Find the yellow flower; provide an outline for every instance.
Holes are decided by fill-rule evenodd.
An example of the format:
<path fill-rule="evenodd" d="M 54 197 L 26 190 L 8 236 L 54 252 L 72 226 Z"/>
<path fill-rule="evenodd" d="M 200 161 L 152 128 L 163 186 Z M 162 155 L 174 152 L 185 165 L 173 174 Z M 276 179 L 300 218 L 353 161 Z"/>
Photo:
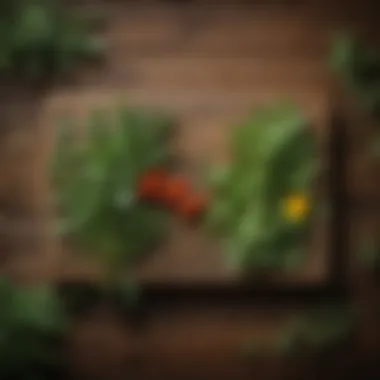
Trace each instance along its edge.
<path fill-rule="evenodd" d="M 283 214 L 286 220 L 293 222 L 298 222 L 302 221 L 309 215 L 310 209 L 310 203 L 308 198 L 305 194 L 301 193 L 299 194 L 293 194 L 289 196 L 285 197 L 282 203 Z"/>

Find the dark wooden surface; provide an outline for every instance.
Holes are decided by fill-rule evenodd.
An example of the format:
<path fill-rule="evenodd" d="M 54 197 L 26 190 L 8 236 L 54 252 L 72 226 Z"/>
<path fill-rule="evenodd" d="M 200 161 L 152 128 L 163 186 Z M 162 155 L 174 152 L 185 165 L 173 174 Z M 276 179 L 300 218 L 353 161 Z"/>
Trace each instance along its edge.
<path fill-rule="evenodd" d="M 214 139 L 214 129 L 223 128 L 243 116 L 250 107 L 285 96 L 294 98 L 316 123 L 323 124 L 339 93 L 333 85 L 326 66 L 326 56 L 331 35 L 334 31 L 347 26 L 357 27 L 366 35 L 377 29 L 374 4 L 348 2 L 344 4 L 313 1 L 289 4 L 283 2 L 255 5 L 245 2 L 219 4 L 200 2 L 169 3 L 148 2 L 108 2 L 104 12 L 110 19 L 106 34 L 109 40 L 106 68 L 82 71 L 72 84 L 57 86 L 41 97 L 21 97 L 4 91 L 4 103 L 13 114 L 1 136 L 0 186 L 3 218 L 26 218 L 41 226 L 34 232 L 7 227 L 2 231 L 1 240 L 5 268 L 14 276 L 30 280 L 53 278 L 61 272 L 61 260 L 53 240 L 47 240 L 49 212 L 47 207 L 48 191 L 43 179 L 43 170 L 51 136 L 51 123 L 60 112 L 69 111 L 82 118 L 91 107 L 111 105 L 121 98 L 134 105 L 168 107 L 181 117 L 181 133 L 176 145 L 187 157 L 201 161 L 210 151 L 217 156 L 220 142 Z M 322 358 L 289 360 L 267 356 L 259 361 L 245 360 L 241 354 L 241 346 L 249 339 L 274 340 L 282 326 L 299 311 L 311 306 L 276 305 L 266 301 L 267 306 L 245 306 L 236 302 L 214 307 L 193 303 L 172 309 L 155 309 L 143 329 L 138 331 L 126 327 L 112 317 L 99 313 L 90 320 L 73 327 L 69 356 L 73 368 L 77 365 L 94 379 L 222 379 L 289 379 L 352 378 L 365 379 L 376 367 L 375 360 L 380 344 L 377 309 L 378 295 L 374 279 L 359 266 L 358 253 L 362 240 L 368 230 L 378 231 L 380 225 L 376 202 L 365 208 L 347 207 L 350 229 L 346 236 L 350 302 L 354 306 L 359 325 L 355 341 L 327 361 Z M 349 193 L 352 205 L 368 199 L 368 192 L 359 185 L 369 183 L 367 169 L 358 169 L 361 153 L 347 155 Z M 193 143 L 202 134 L 201 144 Z"/>

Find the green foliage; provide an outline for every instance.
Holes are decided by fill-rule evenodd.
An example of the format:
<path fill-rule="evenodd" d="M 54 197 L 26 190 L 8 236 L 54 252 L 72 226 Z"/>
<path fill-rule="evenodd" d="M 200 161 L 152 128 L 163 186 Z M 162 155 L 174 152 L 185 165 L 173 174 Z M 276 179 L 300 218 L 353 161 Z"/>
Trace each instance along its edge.
<path fill-rule="evenodd" d="M 59 223 L 59 233 L 70 238 L 87 253 L 95 254 L 97 259 L 101 260 L 112 273 L 132 263 L 142 254 L 153 248 L 162 238 L 166 230 L 165 215 L 151 206 L 140 202 L 136 193 L 138 179 L 147 170 L 153 167 L 168 165 L 171 157 L 168 138 L 171 122 L 165 117 L 144 112 L 120 108 L 114 113 L 97 110 L 89 117 L 85 127 L 85 138 L 80 143 L 77 134 L 79 128 L 73 121 L 64 123 L 60 127 L 52 167 L 52 181 L 55 194 L 55 205 L 62 217 Z"/>
<path fill-rule="evenodd" d="M 55 378 L 54 371 L 59 369 L 59 357 L 60 353 L 58 344 L 65 331 L 66 323 L 66 318 L 63 308 L 54 292 L 46 286 L 16 286 L 6 279 L 0 278 L 0 303 L 1 307 L 0 324 L 0 379 L 16 379 L 25 380 Z"/>
<path fill-rule="evenodd" d="M 334 345 L 340 342 L 344 339 L 348 337 L 353 330 L 354 322 L 352 314 L 346 308 L 335 306 L 324 306 L 306 313 L 300 317 L 286 329 L 280 337 L 278 344 L 279 351 L 285 354 L 301 354 L 304 352 L 314 352 Z"/>
<path fill-rule="evenodd" d="M 362 241 L 362 245 L 359 251 L 360 256 L 360 260 L 364 267 L 369 269 L 373 271 L 378 274 L 380 270 L 380 248 L 377 242 L 375 237 L 368 236 Z"/>
<path fill-rule="evenodd" d="M 226 166 L 218 168 L 211 175 L 211 190 L 213 197 L 207 223 L 218 233 L 227 238 L 227 259 L 233 266 L 244 270 L 253 268 L 257 269 L 290 268 L 298 265 L 304 256 L 303 247 L 309 225 L 311 213 L 303 220 L 295 222 L 284 217 L 281 203 L 288 195 L 301 194 L 310 200 L 311 196 L 311 185 L 318 168 L 315 142 L 311 133 L 307 130 L 305 122 L 293 105 L 286 103 L 282 103 L 261 108 L 244 124 L 232 129 L 231 154 L 230 163 Z"/>
<path fill-rule="evenodd" d="M 265 356 L 274 356 L 281 355 L 290 356 L 307 355 L 315 353 L 321 350 L 332 346 L 336 343 L 341 342 L 352 330 L 353 325 L 351 316 L 346 309 L 334 306 L 328 307 L 318 308 L 302 314 L 290 322 L 286 328 L 281 332 L 275 341 L 267 341 L 255 339 L 250 339 L 245 342 L 241 348 L 242 357 L 252 360 L 259 359 Z"/>
<path fill-rule="evenodd" d="M 374 50 L 369 48 L 362 43 L 354 36 L 347 34 L 341 34 L 334 39 L 332 47 L 331 58 L 331 66 L 335 73 L 338 74 L 359 97 L 364 106 L 372 112 L 377 112 L 380 105 L 380 55 Z"/>
<path fill-rule="evenodd" d="M 70 11 L 57 0 L 6 0 L 1 2 L 0 9 L 0 72 L 6 73 L 13 72 L 21 73 L 32 79 L 39 79 L 54 73 L 68 73 L 81 60 L 99 56 L 103 49 L 101 41 L 90 34 L 88 22 L 76 13 Z"/>

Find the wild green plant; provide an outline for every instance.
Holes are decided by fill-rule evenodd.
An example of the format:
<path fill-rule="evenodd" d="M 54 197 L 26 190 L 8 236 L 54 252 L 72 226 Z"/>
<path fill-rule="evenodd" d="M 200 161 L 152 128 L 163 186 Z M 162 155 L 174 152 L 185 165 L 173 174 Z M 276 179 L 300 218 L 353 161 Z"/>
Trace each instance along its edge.
<path fill-rule="evenodd" d="M 350 89 L 354 91 L 363 105 L 370 111 L 374 113 L 378 111 L 380 104 L 380 56 L 377 51 L 367 46 L 354 35 L 347 33 L 343 33 L 335 37 L 333 41 L 330 57 L 330 63 L 334 73 L 344 80 Z"/>
<path fill-rule="evenodd" d="M 307 124 L 294 106 L 289 103 L 280 103 L 259 109 L 247 122 L 232 129 L 229 164 L 218 169 L 212 173 L 211 184 L 212 200 L 207 222 L 220 235 L 226 237 L 227 261 L 240 270 L 265 270 L 277 268 L 292 267 L 301 262 L 304 256 L 304 249 L 311 218 L 312 202 L 311 186 L 318 169 L 315 137 L 306 129 Z"/>
<path fill-rule="evenodd" d="M 354 328 L 354 318 L 351 311 L 345 307 L 332 305 L 314 309 L 301 315 L 282 333 L 278 342 L 278 351 L 287 354 L 300 354 L 317 352 L 340 343 L 352 333 Z"/>
<path fill-rule="evenodd" d="M 0 73 L 14 73 L 21 74 L 32 80 L 41 79 L 57 73 L 69 73 L 81 60 L 97 57 L 103 52 L 103 43 L 92 35 L 90 24 L 83 16 L 67 7 L 58 0 L 3 0 L 0 6 Z"/>
<path fill-rule="evenodd" d="M 21 379 L 25 380 L 40 379 L 55 379 L 60 373 L 62 363 L 60 363 L 62 338 L 66 330 L 67 323 L 65 311 L 57 296 L 51 288 L 45 285 L 17 285 L 2 276 L 0 280 L 0 303 L 2 311 L 0 317 L 0 379 Z"/>
<path fill-rule="evenodd" d="M 143 173 L 153 167 L 169 165 L 172 156 L 168 136 L 172 125 L 170 120 L 162 115 L 150 113 L 143 110 L 133 110 L 122 107 L 113 112 L 98 110 L 93 112 L 87 121 L 84 130 L 85 137 L 80 141 L 77 132 L 81 129 L 73 120 L 60 125 L 56 146 L 53 157 L 51 175 L 55 206 L 61 218 L 58 224 L 60 234 L 83 251 L 101 261 L 110 275 L 122 270 L 131 265 L 143 254 L 154 248 L 166 234 L 166 213 L 140 201 L 137 192 L 138 180 Z"/>

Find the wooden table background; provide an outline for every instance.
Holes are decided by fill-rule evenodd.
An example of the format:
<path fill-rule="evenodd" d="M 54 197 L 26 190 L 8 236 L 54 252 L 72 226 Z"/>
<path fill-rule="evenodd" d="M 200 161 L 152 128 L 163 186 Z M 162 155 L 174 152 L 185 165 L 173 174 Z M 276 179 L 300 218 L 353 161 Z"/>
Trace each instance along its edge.
<path fill-rule="evenodd" d="M 378 21 L 375 2 L 325 1 L 309 0 L 304 2 L 290 1 L 253 2 L 241 1 L 206 2 L 202 1 L 165 2 L 153 1 L 98 2 L 110 21 L 106 34 L 109 43 L 105 68 L 81 71 L 72 84 L 60 84 L 39 96 L 8 87 L 0 91 L 2 126 L 0 159 L 0 213 L 3 221 L 31 217 L 35 222 L 46 219 L 46 188 L 43 184 L 43 167 L 54 118 L 64 110 L 82 118 L 94 105 L 112 105 L 116 99 L 122 98 L 133 104 L 169 107 L 181 117 L 181 131 L 177 146 L 189 157 L 200 160 L 210 151 L 215 151 L 214 131 L 243 116 L 250 107 L 286 95 L 298 102 L 316 123 L 324 123 L 336 95 L 326 63 L 328 47 L 333 32 L 346 27 L 354 27 L 375 40 Z M 368 183 L 368 174 L 357 162 L 360 152 L 347 155 L 350 205 L 348 210 L 350 229 L 346 234 L 350 249 L 347 253 L 350 299 L 359 321 L 359 329 L 354 343 L 328 361 L 264 357 L 259 362 L 245 359 L 240 355 L 241 347 L 248 339 L 273 339 L 280 328 L 299 308 L 305 309 L 311 306 L 291 306 L 273 304 L 244 306 L 237 303 L 217 307 L 189 304 L 174 310 L 157 310 L 143 331 L 134 331 L 119 326 L 117 321 L 99 324 L 97 317 L 76 326 L 70 353 L 71 363 L 78 363 L 94 379 L 251 379 L 274 379 L 367 378 L 376 367 L 375 362 L 380 345 L 380 333 L 376 303 L 379 298 L 374 280 L 360 268 L 357 257 L 362 238 L 370 231 L 379 232 L 380 200 L 367 202 L 369 189 L 358 185 Z M 52 243 L 42 236 L 5 230 L 0 232 L 0 246 L 5 270 L 20 278 L 32 280 L 53 276 L 59 263 Z M 191 141 L 201 134 L 203 143 L 194 145 Z"/>

